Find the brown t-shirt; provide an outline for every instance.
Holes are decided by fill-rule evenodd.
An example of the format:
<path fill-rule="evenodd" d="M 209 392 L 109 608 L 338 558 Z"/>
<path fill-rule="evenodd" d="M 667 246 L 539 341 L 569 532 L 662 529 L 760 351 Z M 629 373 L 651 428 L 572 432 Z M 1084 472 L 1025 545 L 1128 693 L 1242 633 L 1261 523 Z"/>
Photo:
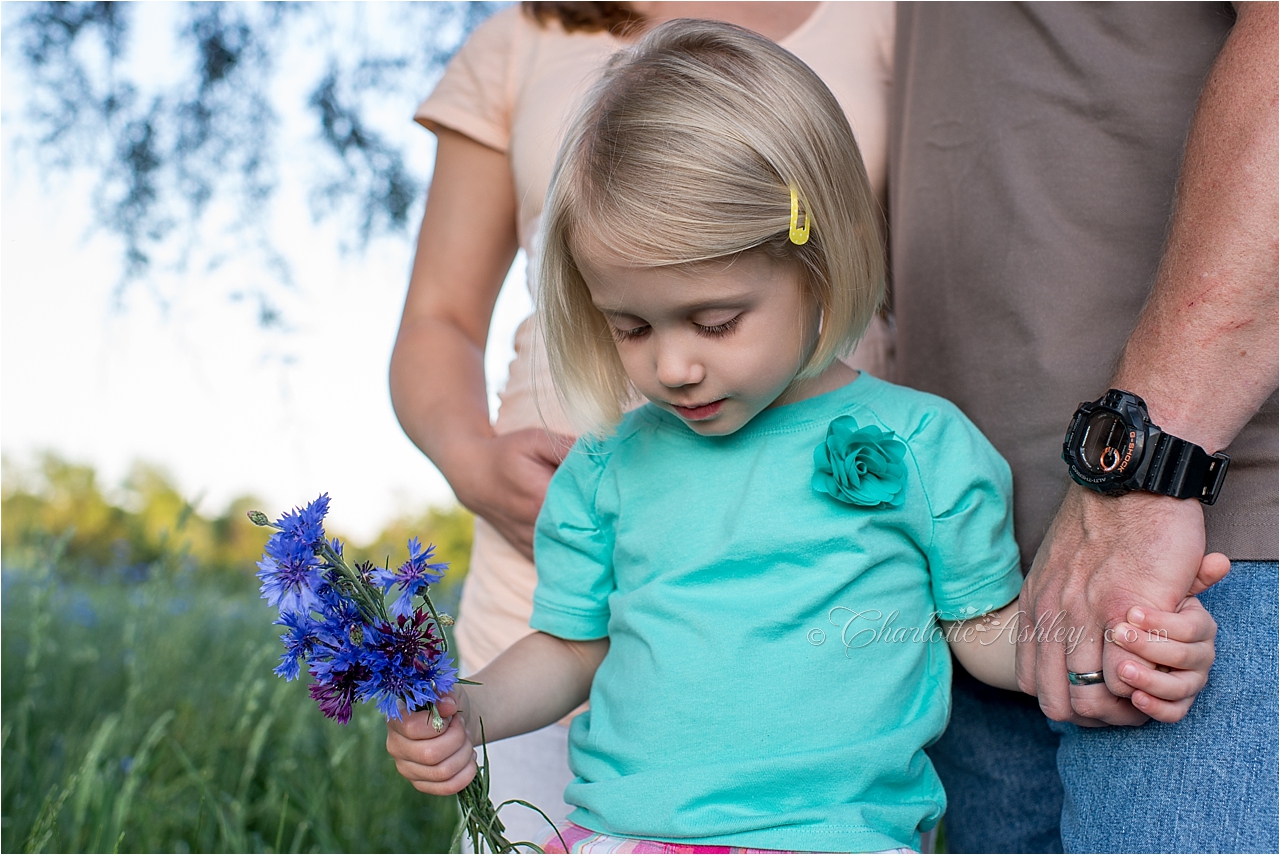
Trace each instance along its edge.
<path fill-rule="evenodd" d="M 1026 570 L 1069 483 L 1060 451 L 1066 426 L 1079 403 L 1102 395 L 1154 279 L 1163 246 L 1186 134 L 1205 77 L 1235 19 L 1226 3 L 926 3 L 898 5 L 894 103 L 890 132 L 890 209 L 898 381 L 954 400 L 1010 462 L 1014 474 L 1015 526 Z M 1220 500 L 1206 511 L 1208 547 L 1237 559 L 1277 559 L 1277 402 L 1274 394 L 1226 451 L 1232 459 Z"/>

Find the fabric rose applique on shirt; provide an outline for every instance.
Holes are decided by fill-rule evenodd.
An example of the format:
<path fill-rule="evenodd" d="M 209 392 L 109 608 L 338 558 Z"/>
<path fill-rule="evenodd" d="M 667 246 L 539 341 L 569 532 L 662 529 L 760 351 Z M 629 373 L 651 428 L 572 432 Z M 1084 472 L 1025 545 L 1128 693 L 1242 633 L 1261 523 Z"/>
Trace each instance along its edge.
<path fill-rule="evenodd" d="M 825 440 L 814 449 L 815 472 L 812 477 L 812 487 L 848 504 L 875 509 L 900 507 L 903 501 L 906 482 L 906 467 L 903 461 L 907 447 L 889 431 L 872 426 L 860 428 L 852 416 L 841 416 L 831 421 Z"/>

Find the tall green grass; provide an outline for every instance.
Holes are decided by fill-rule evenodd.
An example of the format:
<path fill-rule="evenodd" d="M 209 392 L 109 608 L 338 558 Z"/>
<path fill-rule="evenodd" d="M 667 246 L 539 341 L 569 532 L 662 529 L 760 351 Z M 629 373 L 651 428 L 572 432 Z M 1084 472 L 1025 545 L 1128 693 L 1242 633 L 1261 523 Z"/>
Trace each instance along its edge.
<path fill-rule="evenodd" d="M 385 723 L 375 708 L 359 708 L 346 728 L 323 718 L 308 696 L 304 680 L 287 683 L 271 673 L 281 651 L 272 611 L 261 601 L 251 580 L 217 581 L 172 568 L 157 568 L 146 582 L 80 581 L 59 572 L 57 545 L 48 550 L 5 551 L 2 640 L 0 849 L 6 852 L 168 851 L 173 852 L 444 851 L 456 822 L 455 800 L 422 796 L 398 776 L 385 749 Z"/>

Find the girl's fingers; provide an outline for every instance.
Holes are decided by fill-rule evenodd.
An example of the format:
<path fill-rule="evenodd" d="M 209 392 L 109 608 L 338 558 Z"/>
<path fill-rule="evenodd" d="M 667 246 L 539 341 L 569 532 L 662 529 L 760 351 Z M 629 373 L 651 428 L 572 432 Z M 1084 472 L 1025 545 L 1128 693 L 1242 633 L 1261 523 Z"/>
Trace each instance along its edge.
<path fill-rule="evenodd" d="M 433 723 L 434 719 L 430 709 L 419 710 L 408 714 L 401 706 L 401 719 L 388 721 L 388 728 L 410 739 L 431 739 L 443 734 L 447 728 L 442 726 L 438 732 Z M 459 705 L 451 692 L 436 703 L 436 708 L 446 727 L 457 711 Z"/>
<path fill-rule="evenodd" d="M 1196 670 L 1206 674 L 1214 659 L 1214 647 L 1211 641 L 1184 642 L 1176 640 L 1157 631 L 1140 630 L 1132 625 L 1121 623 L 1112 632 L 1112 639 L 1118 647 L 1156 666 L 1164 666 L 1164 670 Z"/>
<path fill-rule="evenodd" d="M 467 764 L 456 774 L 446 781 L 434 787 L 430 794 L 441 795 L 453 795 L 463 790 L 475 776 L 478 769 L 473 751 L 469 756 Z M 419 791 L 427 791 L 418 786 Z"/>
<path fill-rule="evenodd" d="M 1160 699 L 1141 691 L 1135 691 L 1131 699 L 1135 706 L 1151 718 L 1155 720 L 1167 723 L 1173 723 L 1181 720 L 1188 712 L 1195 698 L 1188 698 L 1178 701 L 1168 701 Z"/>
<path fill-rule="evenodd" d="M 468 746 L 436 764 L 424 764 L 405 759 L 397 759 L 396 764 L 397 770 L 401 775 L 416 785 L 423 784 L 434 787 L 447 783 L 475 765 L 475 755 L 473 750 Z"/>
<path fill-rule="evenodd" d="M 1167 612 L 1141 608 L 1136 606 L 1130 609 L 1126 617 L 1129 624 L 1146 635 L 1182 642 L 1212 641 L 1216 635 L 1217 623 L 1196 597 L 1188 597 L 1180 605 L 1177 612 Z"/>
<path fill-rule="evenodd" d="M 395 722 L 388 722 L 388 736 L 386 746 L 388 752 L 394 758 L 428 766 L 437 764 L 454 755 L 464 748 L 470 748 L 470 744 L 460 717 L 456 716 L 448 721 L 448 725 L 439 735 L 428 725 L 429 738 L 417 739 L 407 735 L 400 729 L 392 726 Z"/>
<path fill-rule="evenodd" d="M 1207 681 L 1207 673 L 1197 670 L 1181 670 L 1166 672 L 1147 667 L 1132 661 L 1123 661 L 1118 670 L 1120 677 L 1133 688 L 1159 700 L 1175 702 L 1194 698 L 1204 687 Z"/>

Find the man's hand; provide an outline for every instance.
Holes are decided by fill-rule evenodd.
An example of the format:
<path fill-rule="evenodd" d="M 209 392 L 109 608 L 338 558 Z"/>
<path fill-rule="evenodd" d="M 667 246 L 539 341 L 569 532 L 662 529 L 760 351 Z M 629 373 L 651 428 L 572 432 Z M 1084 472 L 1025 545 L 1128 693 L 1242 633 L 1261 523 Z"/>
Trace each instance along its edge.
<path fill-rule="evenodd" d="M 1018 640 L 1017 671 L 1020 689 L 1038 695 L 1042 709 L 1052 719 L 1086 726 L 1142 724 L 1148 718 L 1127 699 L 1134 690 L 1119 677 L 1118 666 L 1133 657 L 1104 640 L 1106 631 L 1122 623 L 1133 607 L 1173 613 L 1190 591 L 1204 560 L 1218 561 L 1219 555 L 1206 560 L 1203 511 L 1199 502 L 1135 492 L 1121 497 L 1104 496 L 1072 485 L 1037 554 L 1020 596 L 1020 608 L 1034 626 L 1024 626 Z M 1067 669 L 1079 673 L 1103 670 L 1107 684 L 1075 686 L 1068 683 Z"/>
<path fill-rule="evenodd" d="M 535 522 L 542 505 L 549 481 L 573 443 L 573 438 L 536 429 L 527 429 L 475 441 L 467 451 L 465 461 L 452 468 L 451 482 L 461 503 L 488 522 L 521 553 L 532 561 Z"/>

